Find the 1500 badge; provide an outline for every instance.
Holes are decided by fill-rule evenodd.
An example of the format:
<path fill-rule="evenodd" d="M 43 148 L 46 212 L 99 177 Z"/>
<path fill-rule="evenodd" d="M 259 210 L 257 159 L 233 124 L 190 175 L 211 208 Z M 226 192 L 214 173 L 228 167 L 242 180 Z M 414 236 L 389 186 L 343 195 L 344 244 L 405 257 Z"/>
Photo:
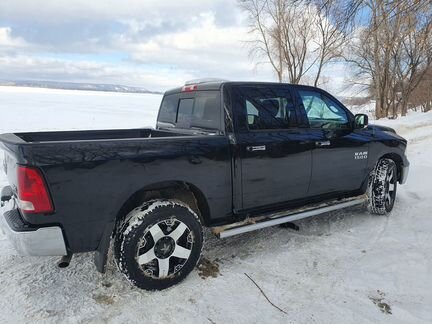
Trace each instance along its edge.
<path fill-rule="evenodd" d="M 368 152 L 366 151 L 362 152 L 355 152 L 354 155 L 354 159 L 367 159 L 368 155 Z"/>

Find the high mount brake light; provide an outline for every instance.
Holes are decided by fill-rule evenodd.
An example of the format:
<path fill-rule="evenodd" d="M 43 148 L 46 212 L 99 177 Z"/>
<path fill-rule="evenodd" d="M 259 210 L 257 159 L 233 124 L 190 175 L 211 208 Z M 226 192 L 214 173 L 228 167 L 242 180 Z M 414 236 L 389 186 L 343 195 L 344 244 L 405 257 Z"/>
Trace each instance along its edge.
<path fill-rule="evenodd" d="M 197 89 L 197 85 L 185 85 L 182 89 L 183 92 L 189 92 L 196 91 Z"/>
<path fill-rule="evenodd" d="M 38 169 L 24 166 L 18 166 L 17 172 L 18 184 L 18 203 L 19 207 L 23 212 L 36 214 L 37 213 L 52 213 L 54 210 L 53 206 L 46 184 L 42 175 Z"/>

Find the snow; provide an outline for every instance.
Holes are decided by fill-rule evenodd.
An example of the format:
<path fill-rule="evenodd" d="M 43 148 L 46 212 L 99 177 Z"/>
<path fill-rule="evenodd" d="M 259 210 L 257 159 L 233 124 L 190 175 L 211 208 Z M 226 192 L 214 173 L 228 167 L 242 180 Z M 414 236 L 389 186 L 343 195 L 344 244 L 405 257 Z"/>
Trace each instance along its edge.
<path fill-rule="evenodd" d="M 411 165 L 408 183 L 398 188 L 398 196 L 394 211 L 388 216 L 372 216 L 360 207 L 329 213 L 319 217 L 296 222 L 301 227 L 299 232 L 275 227 L 220 240 L 207 233 L 203 256 L 212 267 L 211 275 L 197 268 L 182 284 L 161 292 L 147 292 L 132 287 L 110 262 L 107 273 L 103 275 L 97 272 L 93 264 L 92 254 L 75 255 L 69 267 L 63 270 L 56 267 L 57 258 L 19 257 L 0 233 L 0 323 L 64 322 L 107 323 L 136 322 L 163 323 L 432 323 L 432 218 L 430 212 L 432 205 L 432 164 L 432 112 L 426 113 L 410 113 L 407 117 L 379 122 L 395 129 L 409 140 L 408 153 Z M 0 87 L 0 132 L 70 129 L 124 128 L 154 126 L 161 95 L 109 93 Z M 245 273 L 252 277 L 274 304 L 284 310 L 286 314 L 271 306 Z M 7 184 L 5 176 L 0 172 L 0 186 Z"/>
<path fill-rule="evenodd" d="M 364 104 L 360 105 L 347 105 L 351 112 L 355 114 L 366 114 L 369 116 L 369 120 L 371 120 L 375 119 L 374 116 L 375 106 L 375 102 L 374 100 L 370 100 L 370 101 Z"/>
<path fill-rule="evenodd" d="M 146 94 L 81 91 L 27 88 L 0 86 L 0 109 L 1 117 L 0 132 L 52 130 L 98 129 L 103 128 L 109 129 L 136 128 L 150 126 L 154 127 L 162 95 Z"/>

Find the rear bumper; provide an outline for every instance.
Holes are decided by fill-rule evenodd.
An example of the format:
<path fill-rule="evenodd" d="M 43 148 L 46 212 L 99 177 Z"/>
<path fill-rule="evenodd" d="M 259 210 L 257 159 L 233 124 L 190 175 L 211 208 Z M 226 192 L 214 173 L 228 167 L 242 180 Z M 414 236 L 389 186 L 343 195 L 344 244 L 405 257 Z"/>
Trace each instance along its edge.
<path fill-rule="evenodd" d="M 401 184 L 405 184 L 407 180 L 409 172 L 409 165 L 407 166 L 403 166 L 401 172 L 400 180 L 399 183 Z"/>
<path fill-rule="evenodd" d="M 0 208 L 0 229 L 6 236 L 20 255 L 27 256 L 62 256 L 67 254 L 66 245 L 61 228 L 57 226 L 35 228 L 24 222 L 17 208 L 15 200 L 12 198 L 11 200 L 4 202 L 4 206 Z"/>

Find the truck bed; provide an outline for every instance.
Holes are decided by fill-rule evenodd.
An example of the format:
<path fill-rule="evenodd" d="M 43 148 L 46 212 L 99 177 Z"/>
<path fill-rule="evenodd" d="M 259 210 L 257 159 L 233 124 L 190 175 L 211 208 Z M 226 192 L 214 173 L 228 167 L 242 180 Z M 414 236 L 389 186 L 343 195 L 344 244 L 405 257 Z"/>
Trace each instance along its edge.
<path fill-rule="evenodd" d="M 64 234 L 68 241 L 68 248 L 73 252 L 93 251 L 97 248 L 107 225 L 113 222 L 124 204 L 142 190 L 148 188 L 163 188 L 169 185 L 181 186 L 193 184 L 202 196 L 213 197 L 207 208 L 214 216 L 213 222 L 218 222 L 228 214 L 232 205 L 231 158 L 228 137 L 221 135 L 214 135 L 176 130 L 147 129 L 116 130 L 72 131 L 14 133 L 0 134 L 0 148 L 5 151 L 4 166 L 9 183 L 15 194 L 17 186 L 17 165 L 36 167 L 40 170 L 50 191 L 55 210 L 52 215 L 24 214 L 23 218 L 26 223 L 41 227 L 50 224 L 61 224 Z"/>
<path fill-rule="evenodd" d="M 13 141 L 23 143 L 36 143 L 59 142 L 82 141 L 109 140 L 134 139 L 155 138 L 162 137 L 185 136 L 185 134 L 169 131 L 162 131 L 149 128 L 144 129 L 130 129 L 108 130 L 94 130 L 72 131 L 59 131 L 37 132 L 32 132 L 8 134 L 4 134 L 0 136 L 0 140 L 8 142 Z"/>

